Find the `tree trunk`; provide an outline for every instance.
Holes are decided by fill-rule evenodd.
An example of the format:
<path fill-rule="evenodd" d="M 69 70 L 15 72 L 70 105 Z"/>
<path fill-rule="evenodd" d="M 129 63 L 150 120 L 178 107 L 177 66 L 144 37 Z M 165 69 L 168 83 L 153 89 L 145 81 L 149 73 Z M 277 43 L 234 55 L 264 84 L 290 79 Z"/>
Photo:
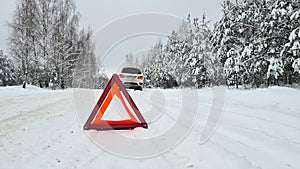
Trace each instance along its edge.
<path fill-rule="evenodd" d="M 238 89 L 238 76 L 239 75 L 235 74 L 235 79 L 236 89 Z"/>
<path fill-rule="evenodd" d="M 42 80 L 40 79 L 38 80 L 40 88 L 43 88 Z"/>
<path fill-rule="evenodd" d="M 24 67 L 23 73 L 25 77 L 25 79 L 24 79 L 22 87 L 23 87 L 25 90 L 28 76 L 28 67 L 29 63 L 28 58 L 29 52 L 27 48 L 25 51 L 25 55 L 24 62 L 22 63 L 24 63 L 23 67 Z"/>
<path fill-rule="evenodd" d="M 26 87 L 26 81 L 27 80 L 23 81 L 22 87 L 25 89 Z"/>
<path fill-rule="evenodd" d="M 49 86 L 50 81 L 50 77 L 47 71 L 46 73 L 45 82 L 44 86 L 45 84 L 45 88 L 48 88 Z"/>

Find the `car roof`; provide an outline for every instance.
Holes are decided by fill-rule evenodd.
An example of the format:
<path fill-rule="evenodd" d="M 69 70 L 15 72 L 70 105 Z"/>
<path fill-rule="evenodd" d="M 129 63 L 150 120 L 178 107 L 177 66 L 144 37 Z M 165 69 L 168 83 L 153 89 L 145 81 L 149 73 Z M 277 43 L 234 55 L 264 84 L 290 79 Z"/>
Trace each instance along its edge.
<path fill-rule="evenodd" d="M 137 69 L 141 70 L 139 68 L 131 66 L 125 66 L 127 67 L 123 67 L 123 69 L 126 68 L 131 68 Z"/>
<path fill-rule="evenodd" d="M 133 73 L 136 74 L 142 74 L 142 72 L 139 68 L 133 67 L 126 67 L 122 68 L 121 72 L 124 73 L 123 71 L 127 69 L 129 69 L 134 70 L 140 72 L 138 73 Z"/>

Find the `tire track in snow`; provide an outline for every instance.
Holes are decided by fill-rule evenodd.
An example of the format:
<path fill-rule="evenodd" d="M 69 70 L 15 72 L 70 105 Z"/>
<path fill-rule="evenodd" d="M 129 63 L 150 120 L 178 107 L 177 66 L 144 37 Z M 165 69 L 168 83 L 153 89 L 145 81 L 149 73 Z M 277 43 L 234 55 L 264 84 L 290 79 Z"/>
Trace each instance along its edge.
<path fill-rule="evenodd" d="M 299 128 L 296 127 L 289 124 L 290 123 L 285 123 L 281 121 L 277 120 L 272 120 L 272 118 L 268 119 L 264 118 L 261 116 L 259 116 L 251 114 L 242 113 L 235 111 L 225 110 L 225 112 L 226 112 L 239 115 L 241 116 L 245 116 L 251 118 L 258 119 L 256 120 L 261 120 L 266 122 L 279 124 L 287 127 L 290 128 L 300 131 L 300 125 Z M 267 110 L 261 109 L 256 108 L 256 110 L 262 111 L 266 111 Z M 283 115 L 287 115 L 285 114 L 280 112 L 276 112 L 281 114 Z M 299 122 L 300 122 L 300 120 L 297 118 Z M 258 111 L 253 111 L 256 112 Z M 251 110 L 250 108 L 249 110 Z"/>
<path fill-rule="evenodd" d="M 236 123 L 232 120 L 237 118 L 233 116 L 242 116 L 244 121 L 248 121 L 253 118 L 256 120 L 250 120 L 258 124 L 268 122 L 264 119 L 258 118 L 240 113 L 225 111 L 224 114 L 232 113 L 232 115 L 224 119 L 220 127 L 215 134 L 215 136 L 209 141 L 216 143 L 221 147 L 229 152 L 238 152 L 240 156 L 245 156 L 248 161 L 256 162 L 260 163 L 259 167 L 265 168 L 264 163 L 261 163 L 256 156 L 258 156 L 262 159 L 269 159 L 271 162 L 275 158 L 276 164 L 283 167 L 291 166 L 288 168 L 298 168 L 299 164 L 294 158 L 299 151 L 300 153 L 300 143 L 296 141 L 291 140 L 286 137 L 281 137 L 275 136 L 271 134 L 263 128 L 253 128 L 253 126 L 247 126 L 247 123 Z M 269 122 L 268 120 L 269 125 L 284 125 L 273 121 Z M 285 159 L 284 160 L 279 157 L 284 155 Z M 292 153 L 295 156 L 287 156 Z M 286 162 L 287 164 L 282 163 Z"/>
<path fill-rule="evenodd" d="M 57 100 L 57 99 L 62 97 L 63 94 L 68 94 L 67 92 L 51 93 L 46 92 L 48 93 L 36 94 L 30 94 L 27 96 L 17 97 L 19 96 L 8 98 L 9 99 L 0 100 L 0 107 L 3 109 L 0 109 L 0 119 L 1 121 L 5 119 L 19 114 L 26 111 L 32 111 L 30 110 L 36 107 L 40 107 L 42 105 L 53 102 L 53 100 Z"/>
<path fill-rule="evenodd" d="M 225 125 L 229 125 L 238 128 L 249 130 L 263 134 L 267 135 L 271 138 L 286 141 L 290 143 L 299 144 L 300 144 L 300 140 L 296 138 L 298 137 L 291 138 L 289 137 L 294 136 L 289 133 L 285 133 L 279 132 L 278 134 L 278 130 L 283 130 L 296 133 L 300 134 L 300 125 L 296 126 L 295 122 L 290 124 L 289 125 L 287 121 L 280 121 L 277 119 L 273 119 L 272 121 L 272 118 L 268 119 L 263 116 L 261 117 L 254 113 L 250 114 L 242 113 L 234 111 L 226 110 L 225 109 L 224 115 L 225 115 L 222 123 Z M 249 127 L 247 123 L 240 124 L 242 123 L 234 123 L 233 119 L 242 119 L 248 122 L 253 122 Z M 252 111 L 254 112 L 263 111 L 265 110 L 255 110 L 257 111 Z M 272 128 L 272 126 L 276 126 L 276 128 Z M 254 127 L 253 124 L 257 124 Z"/>
<path fill-rule="evenodd" d="M 299 145 L 291 144 L 281 140 L 271 138 L 267 135 L 254 131 L 233 127 L 226 127 L 222 126 L 222 130 L 216 133 L 214 137 L 210 141 L 225 150 L 229 153 L 234 153 L 241 157 L 244 157 L 253 164 L 255 163 L 255 166 L 263 168 L 286 168 L 288 163 L 289 168 L 299 168 L 300 165 L 297 159 L 297 154 L 300 152 Z M 223 155 L 226 156 L 226 153 Z"/>
<path fill-rule="evenodd" d="M 70 94 L 68 93 L 59 93 L 61 94 L 56 94 L 49 97 L 50 96 L 44 96 L 40 98 L 39 95 L 32 97 L 32 100 L 41 99 L 43 100 L 39 106 L 37 107 L 30 108 L 27 110 L 7 118 L 0 120 L 0 129 L 1 133 L 0 138 L 4 136 L 11 131 L 20 128 L 21 126 L 25 126 L 28 123 L 30 123 L 40 119 L 48 118 L 54 116 L 59 116 L 60 112 L 54 112 L 49 113 L 49 109 L 54 108 L 52 107 L 57 107 L 58 104 L 65 104 L 67 100 L 67 102 L 72 102 L 72 98 Z M 69 105 L 74 106 L 70 103 L 65 106 Z M 23 102 L 23 104 L 27 104 L 27 102 Z M 22 104 L 18 106 L 23 106 Z M 58 98 L 56 97 L 61 96 Z M 19 99 L 21 98 L 16 98 Z"/>

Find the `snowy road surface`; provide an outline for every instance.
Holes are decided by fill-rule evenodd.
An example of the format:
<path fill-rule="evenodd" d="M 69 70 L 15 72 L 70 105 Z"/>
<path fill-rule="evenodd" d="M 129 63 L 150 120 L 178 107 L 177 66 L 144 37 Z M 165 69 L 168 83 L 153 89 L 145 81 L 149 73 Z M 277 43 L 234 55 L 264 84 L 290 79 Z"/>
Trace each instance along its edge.
<path fill-rule="evenodd" d="M 134 159 L 117 156 L 100 148 L 90 140 L 82 129 L 81 114 L 78 120 L 75 108 L 73 90 L 57 91 L 45 90 L 30 86 L 25 90 L 19 86 L 15 87 L 0 87 L 0 169 L 21 168 L 46 168 L 87 168 L 91 169 L 108 168 L 114 169 L 151 168 L 171 168 L 234 169 L 285 169 L 300 169 L 300 90 L 275 87 L 267 89 L 251 90 L 226 90 L 226 99 L 222 121 L 214 134 L 205 144 L 200 144 L 199 139 L 211 106 L 212 89 L 197 90 L 199 97 L 199 113 L 191 131 L 184 140 L 167 152 L 157 156 L 149 158 Z M 180 97 L 180 90 L 160 90 L 146 90 L 142 92 L 130 92 L 141 112 L 151 113 L 150 109 L 151 105 L 153 110 L 164 102 L 164 113 L 151 123 L 148 130 L 139 129 L 125 132 L 135 133 L 141 131 L 149 135 L 161 134 L 176 121 L 178 114 L 172 112 L 178 110 L 177 103 Z M 87 103 L 83 100 L 90 100 L 86 94 L 91 90 L 80 90 L 76 92 L 82 99 L 81 104 L 89 104 L 89 113 L 95 104 L 96 99 L 91 103 Z M 154 92 L 165 97 L 157 97 L 154 102 L 150 103 L 151 95 Z M 96 91 L 95 98 L 100 97 L 101 91 Z M 152 114 L 145 114 L 146 121 Z M 192 96 L 190 102 L 194 102 Z"/>

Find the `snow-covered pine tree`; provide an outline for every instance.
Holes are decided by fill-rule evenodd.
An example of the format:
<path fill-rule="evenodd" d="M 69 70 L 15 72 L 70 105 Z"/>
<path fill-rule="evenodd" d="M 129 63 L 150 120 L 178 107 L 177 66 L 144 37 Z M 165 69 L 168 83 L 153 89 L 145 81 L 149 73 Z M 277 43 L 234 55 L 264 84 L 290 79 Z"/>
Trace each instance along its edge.
<path fill-rule="evenodd" d="M 177 62 L 177 67 L 179 67 L 175 69 L 175 76 L 178 77 L 178 81 L 180 85 L 187 87 L 189 87 L 193 86 L 193 77 L 190 75 L 192 74 L 189 64 L 188 66 L 188 61 L 190 58 L 190 54 L 193 47 L 192 42 L 194 38 L 193 37 L 193 27 L 190 14 L 188 14 L 187 19 L 183 21 L 179 28 L 177 32 L 178 40 L 179 43 L 175 44 L 177 45 L 177 51 L 175 51 L 175 55 Z"/>
<path fill-rule="evenodd" d="M 297 73 L 298 74 L 298 78 L 296 79 L 299 79 L 300 71 L 300 27 L 299 27 L 295 29 L 291 32 L 289 39 L 290 42 L 285 46 L 289 48 L 288 49 L 290 53 L 289 57 L 293 58 L 292 69 L 293 67 L 293 73 Z M 295 76 L 294 78 L 296 78 Z"/>
<path fill-rule="evenodd" d="M 227 55 L 228 51 L 234 48 L 235 49 L 240 51 L 242 50 L 241 33 L 241 25 L 238 21 L 239 17 L 239 14 L 241 14 L 241 9 L 239 5 L 234 3 L 229 0 L 225 0 L 227 1 L 224 1 L 222 7 L 223 15 L 221 19 L 215 25 L 212 38 L 212 42 L 214 51 L 215 52 L 217 53 L 217 57 L 219 57 L 221 63 L 224 64 L 227 59 Z"/>
<path fill-rule="evenodd" d="M 210 39 L 211 33 L 207 25 L 208 23 L 205 19 L 205 15 L 203 15 L 201 20 L 200 23 L 198 18 L 194 18 L 194 20 L 192 28 L 192 47 L 189 53 L 189 57 L 185 60 L 185 65 L 188 65 L 191 73 L 189 76 L 193 77 L 192 81 L 194 86 L 198 88 L 204 87 L 204 86 L 208 85 L 209 81 L 209 77 L 207 69 L 212 67 L 208 64 L 211 64 L 210 58 L 212 54 L 211 49 Z"/>
<path fill-rule="evenodd" d="M 269 10 L 270 14 L 266 17 L 263 27 L 262 25 L 262 30 L 264 33 L 264 51 L 265 49 L 264 56 L 265 60 L 267 60 L 269 64 L 268 73 L 267 71 L 268 84 L 271 85 L 275 83 L 279 85 L 279 82 L 288 83 L 288 78 L 292 72 L 291 71 L 291 60 L 287 57 L 283 58 L 281 54 L 282 48 L 288 41 L 288 38 L 291 27 L 289 19 L 293 11 L 293 6 L 291 0 L 286 1 L 280 0 L 269 0 L 267 6 Z M 278 70 L 283 70 L 277 72 L 280 74 L 276 75 L 270 76 L 270 70 L 273 70 L 275 62 L 278 67 Z M 275 78 L 275 80 L 269 79 L 270 78 Z M 270 84 L 270 80 L 274 82 Z"/>
<path fill-rule="evenodd" d="M 5 56 L 2 49 L 1 51 L 0 49 L 0 86 L 4 86 L 13 85 L 17 84 L 17 77 L 16 73 L 14 69 L 14 67 L 11 61 L 6 54 Z"/>
<path fill-rule="evenodd" d="M 210 38 L 211 34 L 204 16 L 201 22 L 199 22 L 198 18 L 194 18 L 193 23 L 190 15 L 188 15 L 187 19 L 182 22 L 178 31 L 173 31 L 169 37 L 165 46 L 160 42 L 153 47 L 150 51 L 147 59 L 144 65 L 145 69 L 146 78 L 156 83 L 152 86 L 157 86 L 167 88 L 179 85 L 183 87 L 201 87 L 208 85 L 210 77 L 215 77 L 215 82 L 220 75 L 216 77 L 214 73 L 218 66 L 217 62 L 211 51 L 211 47 Z"/>
<path fill-rule="evenodd" d="M 268 72 L 267 71 L 268 84 L 273 83 L 271 84 L 279 85 L 279 80 L 278 82 L 279 75 L 280 77 L 283 73 L 283 66 L 282 59 L 274 57 L 272 57 L 267 61 L 269 61 Z"/>
<path fill-rule="evenodd" d="M 167 44 L 165 45 L 164 54 L 165 58 L 166 56 L 167 63 L 166 68 L 165 68 L 168 74 L 173 77 L 174 80 L 180 85 L 181 85 L 182 79 L 182 72 L 179 71 L 182 70 L 183 66 L 182 55 L 182 49 L 181 51 L 182 46 L 181 42 L 179 38 L 178 32 L 174 30 L 168 38 Z"/>
<path fill-rule="evenodd" d="M 164 52 L 165 55 L 168 60 L 169 66 L 167 66 L 167 73 L 170 77 L 174 77 L 180 86 L 185 87 L 202 87 L 208 84 L 208 76 L 206 64 L 208 64 L 208 61 L 211 54 L 210 43 L 209 39 L 210 37 L 210 31 L 208 28 L 204 15 L 202 21 L 199 22 L 198 18 L 194 18 L 192 23 L 191 15 L 188 15 L 187 19 L 183 21 L 180 26 L 178 31 L 173 31 L 166 45 Z"/>
<path fill-rule="evenodd" d="M 261 44 L 262 42 L 260 26 L 264 20 L 267 14 L 265 7 L 265 1 L 253 0 L 247 0 L 249 1 L 240 2 L 239 7 L 241 10 L 238 16 L 237 21 L 240 26 L 239 31 L 242 44 L 242 49 L 240 54 L 244 67 L 245 72 L 241 78 L 243 84 L 258 87 L 263 81 L 261 77 L 266 74 L 260 71 L 266 70 L 267 63 L 261 56 Z"/>
<path fill-rule="evenodd" d="M 299 26 L 299 20 L 295 19 L 291 21 L 291 15 L 297 16 L 297 11 L 299 8 L 299 2 L 295 0 L 268 0 L 266 1 L 251 0 L 247 1 L 241 2 L 235 4 L 229 1 L 225 1 L 223 5 L 223 18 L 216 24 L 212 40 L 215 50 L 222 63 L 225 63 L 227 52 L 233 48 L 241 55 L 245 69 L 248 73 L 240 79 L 243 79 L 243 83 L 259 86 L 268 82 L 268 78 L 275 78 L 272 76 L 267 76 L 268 70 L 272 70 L 272 65 L 268 68 L 271 58 L 276 58 L 282 61 L 283 71 L 281 76 L 278 76 L 278 82 L 290 83 L 290 76 L 292 72 L 292 65 L 293 59 L 287 55 L 280 54 L 284 44 L 288 42 L 288 37 L 290 32 Z M 289 51 L 289 47 L 285 47 L 285 51 Z"/>
<path fill-rule="evenodd" d="M 240 83 L 241 84 L 243 81 L 243 77 L 245 77 L 244 73 L 245 74 L 247 74 L 243 60 L 243 58 L 236 49 L 232 48 L 232 49 L 228 51 L 227 55 L 227 59 L 224 65 L 224 72 L 226 77 L 227 85 L 231 85 L 232 84 L 236 86 L 237 89 Z"/>
<path fill-rule="evenodd" d="M 160 41 L 152 47 L 149 52 L 148 55 L 147 59 L 145 61 L 143 66 L 144 68 L 145 84 L 146 87 L 150 86 L 157 87 L 163 87 L 163 83 L 162 79 L 165 72 L 163 71 L 165 63 L 163 61 L 164 57 L 163 56 L 163 45 L 161 41 Z"/>
<path fill-rule="evenodd" d="M 299 76 L 300 74 L 300 58 L 296 58 L 298 59 L 295 59 L 292 65 L 292 66 L 294 70 L 294 71 L 298 73 Z"/>
<path fill-rule="evenodd" d="M 290 33 L 288 38 L 289 42 L 285 44 L 281 52 L 281 57 L 285 59 L 284 69 L 286 76 L 286 83 L 289 84 L 296 83 L 300 81 L 299 70 L 300 47 L 300 4 L 296 1 L 290 1 L 292 8 L 293 6 L 293 11 L 289 18 Z"/>
<path fill-rule="evenodd" d="M 247 73 L 247 67 L 245 66 L 245 62 L 248 56 L 243 53 L 245 47 L 249 44 L 246 40 L 249 40 L 253 33 L 253 28 L 252 24 L 248 22 L 247 16 L 251 14 L 248 9 L 246 10 L 247 5 L 238 3 L 234 3 L 228 0 L 223 2 L 223 15 L 220 21 L 218 21 L 215 25 L 212 38 L 213 49 L 222 65 L 224 65 L 224 72 L 227 79 L 227 84 L 235 85 L 236 87 L 240 84 L 245 82 L 245 79 L 249 76 Z"/>

